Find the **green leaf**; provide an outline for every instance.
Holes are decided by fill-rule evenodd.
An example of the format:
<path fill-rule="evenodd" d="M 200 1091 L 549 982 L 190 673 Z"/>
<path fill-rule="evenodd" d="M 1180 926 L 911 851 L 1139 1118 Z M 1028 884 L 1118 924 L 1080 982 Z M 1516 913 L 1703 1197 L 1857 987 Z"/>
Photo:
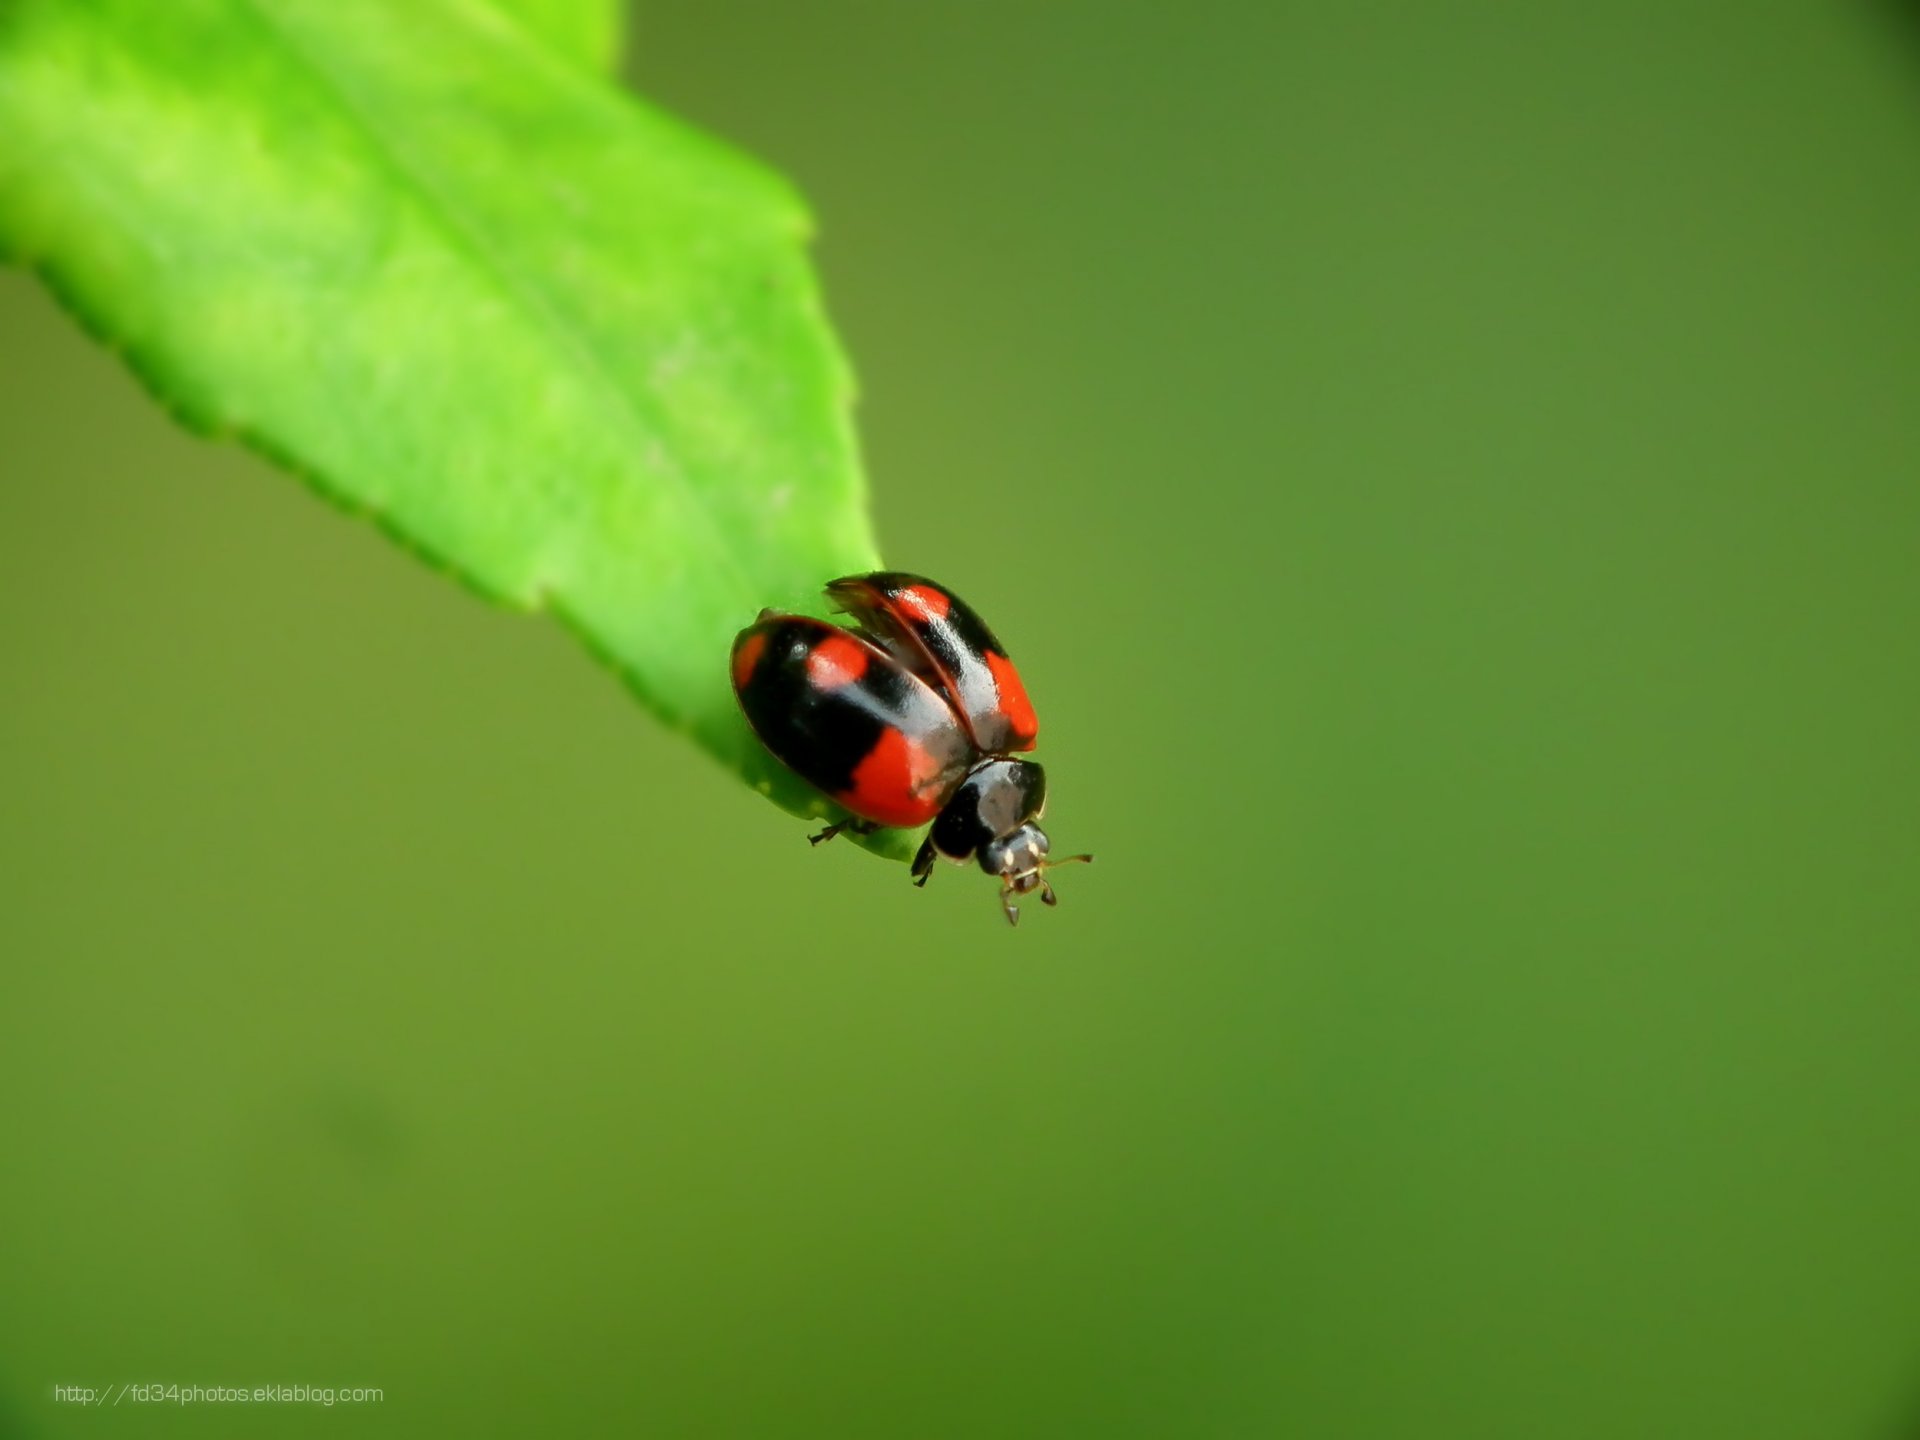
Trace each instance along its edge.
<path fill-rule="evenodd" d="M 0 251 L 42 272 L 59 296 L 190 426 L 253 444 L 495 601 L 552 612 L 619 670 L 651 709 L 796 814 L 831 808 L 764 754 L 738 714 L 726 675 L 731 636 L 768 604 L 817 612 L 825 579 L 878 565 L 850 420 L 852 378 L 828 328 L 804 248 L 810 221 L 781 178 L 586 72 L 483 0 L 0 0 Z M 872 848 L 903 854 L 902 836 L 880 836 Z"/>
<path fill-rule="evenodd" d="M 502 8 L 530 34 L 546 42 L 554 52 L 593 72 L 612 73 L 618 69 L 623 41 L 624 7 L 615 0 L 503 0 Z"/>

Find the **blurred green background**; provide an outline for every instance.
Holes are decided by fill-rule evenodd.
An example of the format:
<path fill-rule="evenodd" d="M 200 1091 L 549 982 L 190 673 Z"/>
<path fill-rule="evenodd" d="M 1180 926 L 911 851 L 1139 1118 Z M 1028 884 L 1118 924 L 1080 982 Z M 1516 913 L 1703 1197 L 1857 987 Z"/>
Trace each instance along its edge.
<path fill-rule="evenodd" d="M 1901 1437 L 1920 1427 L 1920 413 L 1920 27 L 1873 7 L 1105 5 L 660 2 L 635 17 L 628 77 L 648 94 L 787 170 L 815 202 L 830 299 L 864 381 L 862 416 L 887 560 L 953 584 L 1008 640 L 1042 712 L 1056 845 L 1101 853 L 1011 934 L 983 876 L 942 868 L 928 892 L 848 845 L 809 852 L 803 829 L 656 726 L 556 627 L 491 610 L 247 454 L 186 438 L 22 276 L 0 287 L 0 1435 L 313 1433 L 714 1436 Z M 380 1385 L 375 1409 L 89 1413 L 52 1401 L 55 1383 Z"/>

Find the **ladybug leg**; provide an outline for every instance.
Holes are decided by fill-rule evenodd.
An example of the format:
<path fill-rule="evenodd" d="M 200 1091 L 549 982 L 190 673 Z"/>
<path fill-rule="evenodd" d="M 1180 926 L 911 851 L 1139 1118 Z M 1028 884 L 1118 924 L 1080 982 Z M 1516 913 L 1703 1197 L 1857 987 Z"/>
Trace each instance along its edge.
<path fill-rule="evenodd" d="M 931 838 L 927 838 L 919 849 L 912 864 L 911 871 L 916 886 L 924 888 L 933 870 L 937 854 Z"/>
<path fill-rule="evenodd" d="M 1002 907 L 1010 926 L 1017 926 L 1019 919 L 1019 912 L 1014 902 L 1015 890 L 1011 884 L 1003 885 L 1000 897 Z"/>
<path fill-rule="evenodd" d="M 819 832 L 808 837 L 810 845 L 816 846 L 833 838 L 843 831 L 860 835 L 869 834 L 881 828 L 877 823 L 851 816 L 824 828 Z"/>

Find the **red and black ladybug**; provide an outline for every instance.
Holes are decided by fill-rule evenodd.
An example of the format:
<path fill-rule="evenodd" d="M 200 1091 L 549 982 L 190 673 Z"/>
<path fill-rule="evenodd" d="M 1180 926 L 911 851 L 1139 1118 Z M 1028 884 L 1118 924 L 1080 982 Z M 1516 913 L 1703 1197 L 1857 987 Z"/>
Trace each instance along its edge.
<path fill-rule="evenodd" d="M 759 738 L 775 757 L 854 815 L 810 838 L 816 844 L 840 831 L 933 825 L 911 866 L 916 885 L 925 885 L 937 854 L 960 864 L 975 857 L 983 870 L 1002 879 L 1001 901 L 1009 923 L 1018 923 L 1014 897 L 1038 890 L 1045 904 L 1057 903 L 1044 871 L 1052 864 L 1091 860 L 1086 854 L 1049 861 L 1049 839 L 1036 823 L 1045 806 L 1045 775 L 1038 763 L 1012 757 L 1037 742 L 1037 721 L 1017 673 L 998 640 L 974 612 L 948 590 L 923 578 L 896 572 L 878 572 L 835 580 L 825 589 L 830 602 L 857 622 L 851 628 L 800 615 L 766 611 L 735 639 L 731 671 L 738 702 Z"/>

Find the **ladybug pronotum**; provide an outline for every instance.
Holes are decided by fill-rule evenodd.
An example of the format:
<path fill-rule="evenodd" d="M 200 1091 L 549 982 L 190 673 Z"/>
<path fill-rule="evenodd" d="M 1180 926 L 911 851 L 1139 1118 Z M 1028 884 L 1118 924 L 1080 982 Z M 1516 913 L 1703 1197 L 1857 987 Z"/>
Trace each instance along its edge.
<path fill-rule="evenodd" d="M 1044 872 L 1052 865 L 1092 859 L 1086 854 L 1050 860 L 1048 838 L 1037 823 L 1045 806 L 1045 775 L 1039 763 L 1014 757 L 1036 745 L 1038 722 L 1006 651 L 976 613 L 951 592 L 923 578 L 896 572 L 878 572 L 834 580 L 825 591 L 831 603 L 854 619 L 852 627 L 770 610 L 737 636 L 732 653 L 732 680 L 742 710 L 764 746 L 782 763 L 851 812 L 851 817 L 809 838 L 816 844 L 844 830 L 932 826 L 911 867 L 914 882 L 924 887 L 937 855 L 959 864 L 971 860 L 1002 881 L 1000 899 L 1009 924 L 1019 920 L 1015 897 L 1038 891 L 1044 904 L 1058 903 Z"/>

